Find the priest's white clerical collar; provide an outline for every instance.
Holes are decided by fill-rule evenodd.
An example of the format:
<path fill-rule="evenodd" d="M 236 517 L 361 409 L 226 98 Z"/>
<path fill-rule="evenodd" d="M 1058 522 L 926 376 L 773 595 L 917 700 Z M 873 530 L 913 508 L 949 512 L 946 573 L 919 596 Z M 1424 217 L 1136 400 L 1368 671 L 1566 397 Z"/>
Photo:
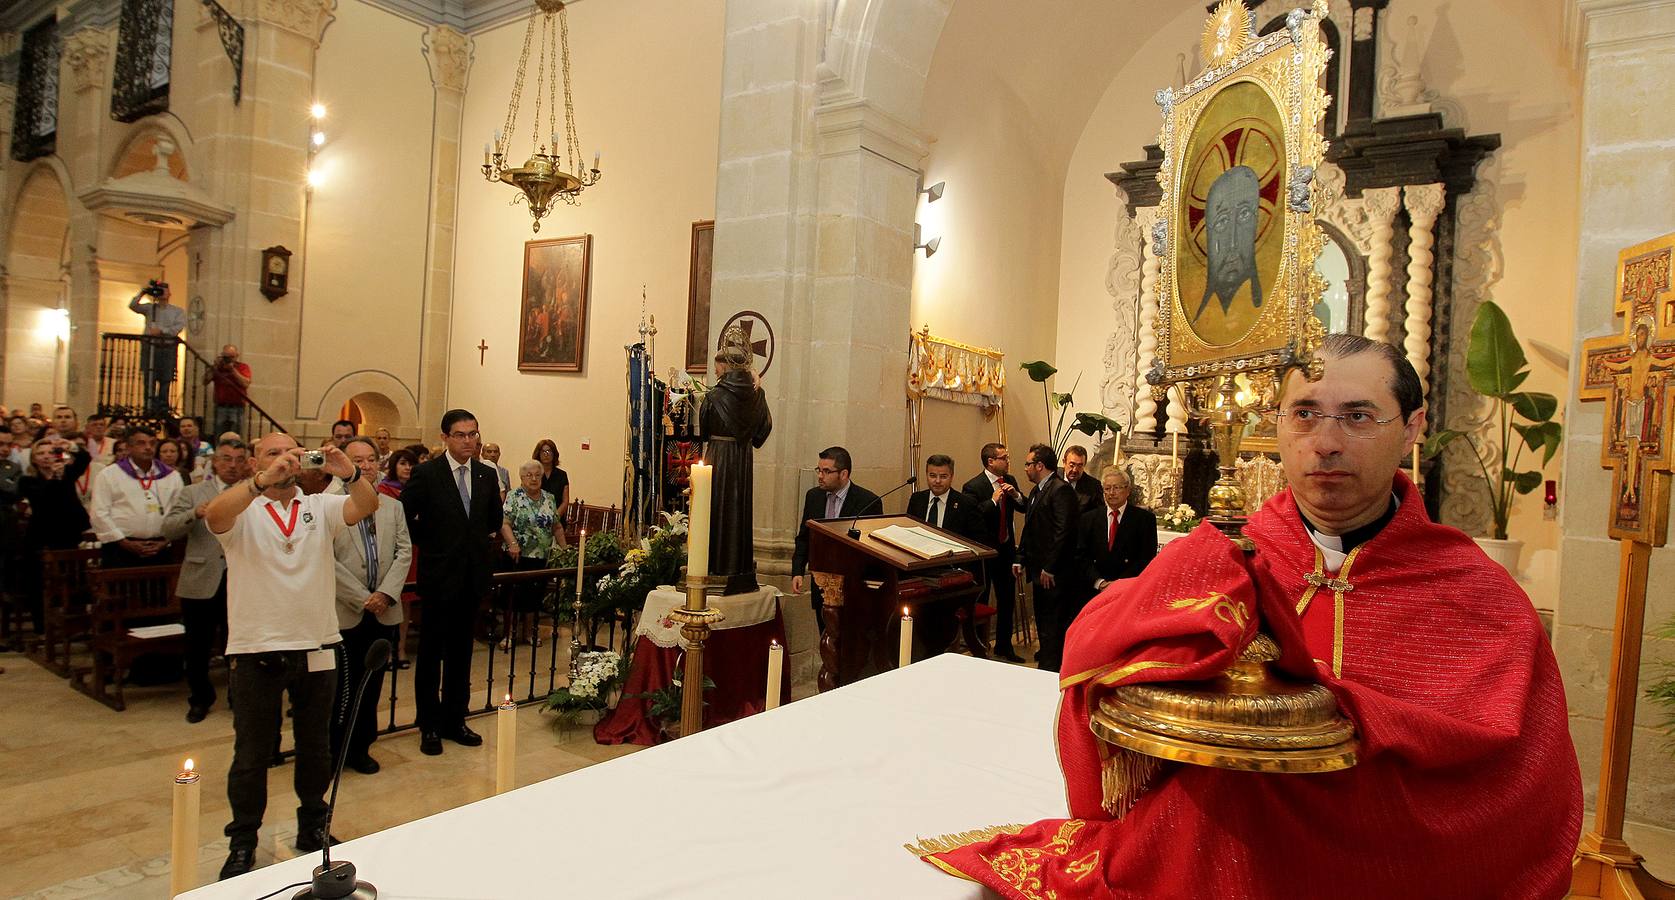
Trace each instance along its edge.
<path fill-rule="evenodd" d="M 1391 502 L 1385 513 L 1372 522 L 1341 535 L 1333 535 L 1320 532 L 1299 508 L 1299 515 L 1311 540 L 1321 551 L 1324 568 L 1332 574 L 1340 570 L 1349 553 L 1375 536 L 1393 519 L 1400 503 L 1399 497 L 1392 492 Z"/>

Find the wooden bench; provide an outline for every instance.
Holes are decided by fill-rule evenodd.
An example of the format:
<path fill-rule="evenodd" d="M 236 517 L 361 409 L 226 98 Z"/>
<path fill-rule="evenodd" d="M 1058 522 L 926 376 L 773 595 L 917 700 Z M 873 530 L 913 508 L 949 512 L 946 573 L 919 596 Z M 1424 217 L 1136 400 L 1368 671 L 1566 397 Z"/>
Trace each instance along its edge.
<path fill-rule="evenodd" d="M 620 531 L 623 520 L 623 513 L 617 506 L 603 507 L 586 505 L 582 500 L 574 500 L 564 514 L 564 532 L 567 543 L 573 547 L 579 538 L 579 532 L 584 529 L 590 534 L 595 534 L 605 531 Z"/>
<path fill-rule="evenodd" d="M 71 654 L 73 643 L 85 639 L 90 626 L 89 608 L 92 601 L 88 572 L 97 567 L 101 555 L 98 549 L 46 550 L 43 555 L 42 600 L 43 605 L 42 634 L 28 652 L 28 657 L 62 678 L 71 675 Z"/>
<path fill-rule="evenodd" d="M 183 654 L 185 650 L 185 633 L 153 637 L 140 637 L 131 633 L 131 628 L 161 624 L 179 624 L 182 610 L 175 590 L 180 568 L 174 564 L 133 568 L 95 569 L 91 576 L 94 599 L 90 622 L 93 663 L 91 669 L 77 669 L 72 680 L 74 688 L 119 711 L 125 709 L 123 683 L 133 661 L 143 654 L 160 652 Z"/>

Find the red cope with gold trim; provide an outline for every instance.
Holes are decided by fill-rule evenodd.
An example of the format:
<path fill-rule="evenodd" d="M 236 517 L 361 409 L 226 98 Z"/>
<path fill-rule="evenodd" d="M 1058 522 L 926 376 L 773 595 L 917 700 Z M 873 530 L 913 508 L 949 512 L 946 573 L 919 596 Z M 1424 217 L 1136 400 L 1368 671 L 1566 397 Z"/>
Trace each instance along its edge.
<path fill-rule="evenodd" d="M 1429 521 L 1411 481 L 1396 475 L 1400 510 L 1380 533 L 1356 551 L 1338 574 L 1351 589 L 1308 588 L 1320 560 L 1288 490 L 1271 499 L 1244 529 L 1258 550 L 1249 558 L 1208 525 L 1168 545 L 1140 578 L 1109 588 L 1087 606 L 1068 633 L 1057 738 L 1072 819 L 1044 820 L 1012 834 L 925 857 L 938 868 L 976 880 L 1011 898 L 1410 898 L 1420 893 L 1457 898 L 1557 898 L 1565 895 L 1581 822 L 1580 778 L 1556 663 L 1536 614 L 1523 591 L 1461 532 Z M 1257 624 L 1234 613 L 1239 608 L 1258 611 L 1262 626 L 1282 647 L 1281 668 L 1324 682 L 1359 730 L 1360 764 L 1346 771 L 1320 774 L 1256 774 L 1169 763 L 1123 819 L 1112 819 L 1102 808 L 1101 751 L 1088 726 L 1088 711 L 1116 684 L 1203 679 L 1228 667 Z"/>

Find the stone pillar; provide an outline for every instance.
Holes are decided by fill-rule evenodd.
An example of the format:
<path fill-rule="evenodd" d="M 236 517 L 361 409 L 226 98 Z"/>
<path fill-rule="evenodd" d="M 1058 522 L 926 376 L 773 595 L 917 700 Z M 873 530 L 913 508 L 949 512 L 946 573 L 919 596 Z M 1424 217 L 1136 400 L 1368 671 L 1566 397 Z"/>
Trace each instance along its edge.
<path fill-rule="evenodd" d="M 203 123 L 196 145 L 200 160 L 193 181 L 203 178 L 208 193 L 238 210 L 235 218 L 223 227 L 194 230 L 188 247 L 193 263 L 193 293 L 204 296 L 207 306 L 206 347 L 235 342 L 254 371 L 251 398 L 287 428 L 296 420 L 297 366 L 307 253 L 303 245 L 309 129 L 308 112 L 313 99 L 314 57 L 337 0 L 248 0 L 241 4 L 224 4 L 246 27 L 242 101 L 234 106 L 230 77 L 199 96 L 195 121 Z M 262 249 L 279 244 L 292 250 L 288 295 L 271 303 L 259 292 Z M 226 72 L 227 62 L 208 12 L 199 12 L 199 59 L 176 58 L 176 70 Z"/>
<path fill-rule="evenodd" d="M 448 26 L 431 26 L 423 40 L 435 91 L 431 180 L 431 216 L 427 241 L 425 286 L 418 382 L 419 433 L 430 434 L 445 411 L 452 298 L 458 175 L 464 95 L 473 54 L 473 40 L 461 32 Z"/>
<path fill-rule="evenodd" d="M 1161 212 L 1158 207 L 1149 207 L 1135 212 L 1135 220 L 1141 231 L 1143 260 L 1141 272 L 1135 380 L 1135 413 L 1130 437 L 1143 435 L 1150 441 L 1157 431 L 1157 406 L 1147 376 L 1157 360 L 1157 346 L 1156 325 L 1159 313 L 1157 286 L 1161 268 L 1161 259 L 1156 252 L 1157 245 L 1153 239 L 1153 231 L 1160 219 Z"/>
<path fill-rule="evenodd" d="M 1388 342 L 1390 327 L 1390 302 L 1394 226 L 1394 217 L 1400 207 L 1401 191 L 1399 187 L 1366 189 L 1363 195 L 1372 230 L 1372 250 L 1369 260 L 1364 318 L 1364 336 L 1371 340 Z"/>
<path fill-rule="evenodd" d="M 1580 360 L 1582 340 L 1622 333 L 1622 322 L 1613 315 L 1617 255 L 1620 249 L 1675 230 L 1675 172 L 1669 165 L 1668 147 L 1675 141 L 1675 106 L 1658 100 L 1675 80 L 1675 6 L 1656 0 L 1574 0 L 1568 4 L 1570 35 L 1583 69 L 1580 248 L 1572 360 Z M 1592 806 L 1600 772 L 1606 680 L 1609 671 L 1619 550 L 1605 535 L 1611 476 L 1599 463 L 1605 403 L 1578 403 L 1574 365 L 1565 405 L 1565 441 L 1561 501 L 1560 587 L 1553 639 L 1565 685 L 1586 800 Z M 1675 828 L 1675 771 L 1658 726 L 1668 713 L 1643 697 L 1638 704 L 1628 795 L 1629 841 L 1639 847 L 1632 822 Z M 1644 625 L 1650 632 L 1675 617 L 1675 594 L 1667 589 L 1675 548 L 1654 549 Z M 1668 654 L 1648 645 L 1647 662 Z"/>
<path fill-rule="evenodd" d="M 799 475 L 821 447 L 848 440 L 830 385 L 847 392 L 849 381 L 847 351 L 816 339 L 824 312 L 812 308 L 818 166 L 811 122 L 817 89 L 815 69 L 823 33 L 818 0 L 766 4 L 729 0 L 725 28 L 710 332 L 717 340 L 726 321 L 736 312 L 750 310 L 765 316 L 775 335 L 775 357 L 763 383 L 775 420 L 774 435 L 755 457 L 754 545 L 763 574 L 786 573 L 803 489 L 813 482 Z M 844 180 L 853 192 L 854 177 Z M 827 234 L 838 241 L 836 227 Z"/>
<path fill-rule="evenodd" d="M 72 182 L 72 194 L 98 184 L 108 173 L 103 170 L 105 137 L 111 133 L 110 105 L 116 34 L 115 28 L 88 27 L 72 32 L 63 39 L 60 73 L 60 109 L 57 147 Z M 99 245 L 100 218 L 69 197 L 69 244 L 68 299 L 71 321 L 67 372 L 68 402 L 78 410 L 91 411 L 97 404 L 101 293 L 98 256 L 92 248 Z"/>

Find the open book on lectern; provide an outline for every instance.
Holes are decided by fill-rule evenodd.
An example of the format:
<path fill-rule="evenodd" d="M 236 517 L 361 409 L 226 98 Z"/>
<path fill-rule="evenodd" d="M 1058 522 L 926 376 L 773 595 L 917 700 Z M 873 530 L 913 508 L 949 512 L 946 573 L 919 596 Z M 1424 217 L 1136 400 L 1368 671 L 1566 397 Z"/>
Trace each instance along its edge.
<path fill-rule="evenodd" d="M 969 548 L 957 542 L 950 540 L 922 527 L 912 526 L 890 525 L 870 532 L 870 536 L 921 558 L 930 559 L 967 552 Z"/>

